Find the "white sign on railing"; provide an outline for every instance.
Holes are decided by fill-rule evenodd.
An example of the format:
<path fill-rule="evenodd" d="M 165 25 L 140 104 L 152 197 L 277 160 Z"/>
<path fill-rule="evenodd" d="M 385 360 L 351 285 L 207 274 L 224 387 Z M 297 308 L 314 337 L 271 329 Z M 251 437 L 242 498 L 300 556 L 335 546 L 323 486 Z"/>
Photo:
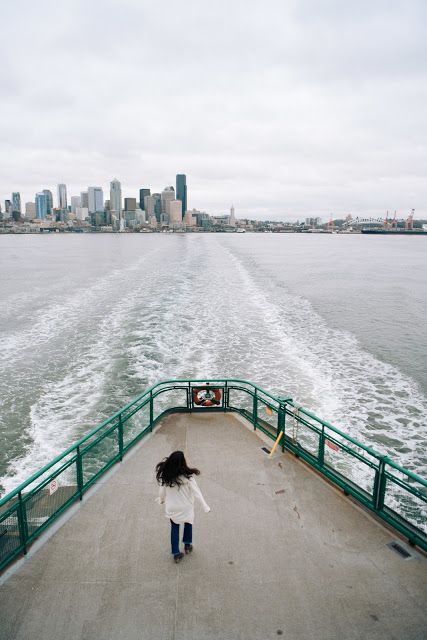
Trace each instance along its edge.
<path fill-rule="evenodd" d="M 48 486 L 50 496 L 54 494 L 57 490 L 59 485 L 57 479 L 55 479 L 51 481 Z"/>

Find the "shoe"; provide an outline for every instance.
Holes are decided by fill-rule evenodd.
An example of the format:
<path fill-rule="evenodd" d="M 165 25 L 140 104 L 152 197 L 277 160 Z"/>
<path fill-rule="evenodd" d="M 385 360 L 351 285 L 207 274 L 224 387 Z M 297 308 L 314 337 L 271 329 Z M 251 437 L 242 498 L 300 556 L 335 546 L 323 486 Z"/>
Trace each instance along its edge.
<path fill-rule="evenodd" d="M 181 552 L 179 553 L 174 555 L 174 561 L 175 563 L 179 563 L 184 556 L 185 555 Z"/>
<path fill-rule="evenodd" d="M 192 552 L 193 550 L 193 545 L 191 544 L 185 544 L 185 554 L 188 554 Z"/>

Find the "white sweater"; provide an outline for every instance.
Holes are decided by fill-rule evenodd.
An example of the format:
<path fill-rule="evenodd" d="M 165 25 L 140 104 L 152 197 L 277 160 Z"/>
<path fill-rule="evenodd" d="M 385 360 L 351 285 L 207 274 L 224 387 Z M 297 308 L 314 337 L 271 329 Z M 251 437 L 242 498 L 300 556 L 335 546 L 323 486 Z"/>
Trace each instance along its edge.
<path fill-rule="evenodd" d="M 171 487 L 163 485 L 160 486 L 158 502 L 161 504 L 165 503 L 165 515 L 177 524 L 189 523 L 193 524 L 194 518 L 194 497 L 198 499 L 202 507 L 207 514 L 211 509 L 206 503 L 194 477 L 190 476 L 191 478 L 181 477 L 182 484 Z"/>

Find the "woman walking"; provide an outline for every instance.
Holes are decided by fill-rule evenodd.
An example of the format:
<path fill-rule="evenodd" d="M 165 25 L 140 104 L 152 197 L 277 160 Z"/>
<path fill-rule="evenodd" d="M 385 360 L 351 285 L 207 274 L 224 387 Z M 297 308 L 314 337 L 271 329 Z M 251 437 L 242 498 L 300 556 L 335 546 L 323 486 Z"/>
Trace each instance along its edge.
<path fill-rule="evenodd" d="M 194 477 L 201 473 L 198 469 L 188 467 L 183 451 L 176 451 L 156 465 L 156 478 L 160 486 L 158 502 L 165 505 L 165 514 L 171 521 L 171 547 L 174 560 L 177 564 L 184 556 L 179 547 L 179 533 L 180 525 L 184 524 L 183 541 L 185 553 L 191 553 L 193 549 L 192 540 L 192 527 L 194 519 L 194 497 L 198 499 L 207 514 L 211 509 L 206 503 Z"/>

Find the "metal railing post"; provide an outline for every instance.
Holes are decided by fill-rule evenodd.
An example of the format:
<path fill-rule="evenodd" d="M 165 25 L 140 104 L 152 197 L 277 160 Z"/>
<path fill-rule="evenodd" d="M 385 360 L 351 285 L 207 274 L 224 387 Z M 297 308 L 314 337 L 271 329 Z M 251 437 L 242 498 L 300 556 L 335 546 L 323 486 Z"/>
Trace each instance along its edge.
<path fill-rule="evenodd" d="M 252 410 L 253 416 L 253 421 L 254 429 L 256 430 L 257 425 L 258 413 L 258 405 L 257 390 L 256 388 L 254 393 L 253 400 L 253 412 Z"/>
<path fill-rule="evenodd" d="M 322 423 L 322 429 L 321 433 L 319 437 L 318 460 L 319 467 L 324 465 L 324 455 L 325 439 L 325 435 L 324 431 L 325 427 Z"/>
<path fill-rule="evenodd" d="M 27 553 L 28 528 L 27 524 L 26 515 L 26 508 L 24 503 L 22 499 L 22 495 L 21 490 L 18 494 L 18 508 L 17 512 L 18 516 L 18 523 L 19 533 L 24 555 Z"/>
<path fill-rule="evenodd" d="M 123 457 L 123 429 L 122 414 L 119 415 L 118 428 L 118 437 L 119 457 L 120 461 L 122 461 Z"/>
<path fill-rule="evenodd" d="M 77 484 L 80 500 L 82 500 L 83 494 L 83 467 L 82 458 L 80 450 L 80 446 L 77 446 L 76 470 L 77 472 Z"/>
<path fill-rule="evenodd" d="M 373 497 L 373 505 L 375 510 L 379 511 L 383 510 L 386 487 L 386 478 L 385 474 L 386 456 L 384 456 L 379 459 L 379 466 L 375 474 L 374 486 Z"/>
<path fill-rule="evenodd" d="M 191 383 L 189 380 L 188 385 L 188 387 L 186 391 L 187 395 L 187 410 L 190 411 L 191 411 Z"/>
<path fill-rule="evenodd" d="M 281 439 L 282 452 L 284 451 L 285 439 L 285 415 L 286 417 L 285 409 L 285 405 L 281 399 L 279 399 L 280 404 L 278 409 L 277 430 L 277 436 L 279 436 L 280 432 L 283 432 L 283 435 Z"/>
<path fill-rule="evenodd" d="M 150 392 L 150 431 L 152 431 L 153 425 L 153 395 L 151 390 Z"/>

